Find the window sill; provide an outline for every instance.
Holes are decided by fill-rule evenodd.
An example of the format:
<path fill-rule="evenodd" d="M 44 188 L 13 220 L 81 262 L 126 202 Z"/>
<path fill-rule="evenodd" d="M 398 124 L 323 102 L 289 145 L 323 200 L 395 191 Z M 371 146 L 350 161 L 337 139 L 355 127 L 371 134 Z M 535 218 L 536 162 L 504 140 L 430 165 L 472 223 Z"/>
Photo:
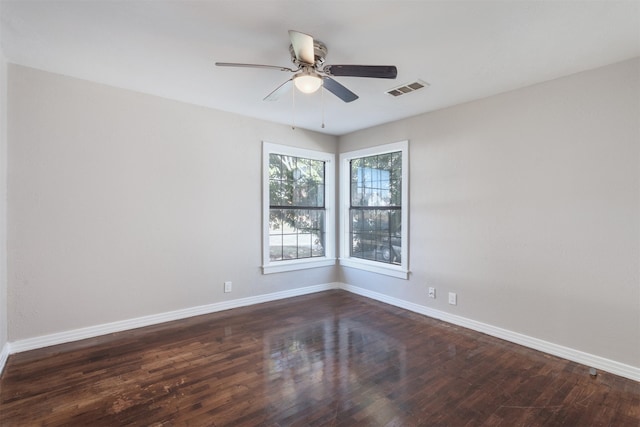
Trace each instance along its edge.
<path fill-rule="evenodd" d="M 305 259 L 286 261 L 277 261 L 267 265 L 262 265 L 263 274 L 269 274 L 276 273 L 299 270 L 329 266 L 333 266 L 337 263 L 335 258 L 318 258 L 314 259 Z"/>
<path fill-rule="evenodd" d="M 339 263 L 343 266 L 362 270 L 370 272 L 389 276 L 406 280 L 408 280 L 409 271 L 402 267 L 403 266 L 390 265 L 378 262 L 349 258 L 340 258 Z"/>

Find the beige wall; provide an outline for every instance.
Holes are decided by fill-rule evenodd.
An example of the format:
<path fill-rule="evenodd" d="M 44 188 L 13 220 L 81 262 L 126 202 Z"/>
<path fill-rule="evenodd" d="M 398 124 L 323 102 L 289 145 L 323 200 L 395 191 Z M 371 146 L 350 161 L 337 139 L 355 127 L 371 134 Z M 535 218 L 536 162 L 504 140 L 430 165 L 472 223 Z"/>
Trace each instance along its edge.
<path fill-rule="evenodd" d="M 332 152 L 336 151 L 336 138 L 261 121 L 74 79 L 18 66 L 9 65 L 8 265 L 8 307 L 9 341 L 13 341 L 115 321 L 335 281 L 335 267 L 263 276 L 261 272 L 261 140 Z M 223 281 L 233 281 L 233 293 L 223 294 Z"/>
<path fill-rule="evenodd" d="M 640 367 L 640 63 L 636 59 L 473 102 L 343 136 L 339 141 L 340 152 L 406 139 L 410 139 L 410 281 L 404 281 L 345 269 L 340 281 L 623 363 Z M 458 306 L 447 305 L 447 292 L 458 292 Z M 437 287 L 438 299 L 427 298 L 427 286 Z M 428 92 L 408 96 L 430 96 Z"/>
<path fill-rule="evenodd" d="M 7 64 L 0 46 L 0 351 L 4 347 L 7 342 L 7 304 L 6 300 L 7 290 L 7 224 L 6 220 L 7 216 L 7 142 L 6 138 L 7 124 Z"/>

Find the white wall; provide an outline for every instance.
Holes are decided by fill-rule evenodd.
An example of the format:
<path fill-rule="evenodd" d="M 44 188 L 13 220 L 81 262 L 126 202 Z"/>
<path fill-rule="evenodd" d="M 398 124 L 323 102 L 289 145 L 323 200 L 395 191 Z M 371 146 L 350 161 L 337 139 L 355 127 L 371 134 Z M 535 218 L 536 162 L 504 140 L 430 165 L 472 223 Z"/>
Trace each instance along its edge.
<path fill-rule="evenodd" d="M 8 325 L 10 342 L 89 326 L 307 286 L 335 282 L 336 267 L 262 276 L 261 269 L 261 140 L 335 153 L 337 138 L 154 97 L 9 64 L 8 207 Z M 233 280 L 233 293 L 223 294 L 223 281 Z"/>
<path fill-rule="evenodd" d="M 640 368 L 640 61 L 636 59 L 462 105 L 346 135 L 339 139 L 340 152 L 406 139 L 410 139 L 410 280 L 406 281 L 345 269 L 341 276 L 342 282 L 447 312 Z M 447 292 L 458 292 L 458 306 L 447 305 Z M 437 287 L 438 299 L 427 298 L 427 286 Z M 407 96 L 430 96 L 428 91 Z"/>

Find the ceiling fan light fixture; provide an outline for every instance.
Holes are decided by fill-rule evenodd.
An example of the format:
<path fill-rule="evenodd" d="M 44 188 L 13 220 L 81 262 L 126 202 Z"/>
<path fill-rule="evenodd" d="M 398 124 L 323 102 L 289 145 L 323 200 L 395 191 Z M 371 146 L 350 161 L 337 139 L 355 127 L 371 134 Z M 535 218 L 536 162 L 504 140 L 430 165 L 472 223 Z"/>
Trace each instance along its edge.
<path fill-rule="evenodd" d="M 312 73 L 305 73 L 294 76 L 294 83 L 297 89 L 306 94 L 310 94 L 315 92 L 321 87 L 322 83 L 322 79 L 319 75 Z"/>

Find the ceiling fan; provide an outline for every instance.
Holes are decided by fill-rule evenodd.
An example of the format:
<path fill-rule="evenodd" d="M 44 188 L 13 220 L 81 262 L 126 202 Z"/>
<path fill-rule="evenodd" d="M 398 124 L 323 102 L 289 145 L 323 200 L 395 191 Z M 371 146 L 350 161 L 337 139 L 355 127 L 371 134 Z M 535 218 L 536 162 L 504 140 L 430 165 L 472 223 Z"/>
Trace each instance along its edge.
<path fill-rule="evenodd" d="M 290 88 L 292 82 L 297 89 L 304 93 L 312 93 L 318 90 L 321 86 L 345 102 L 351 102 L 358 99 L 357 95 L 332 78 L 336 76 L 363 77 L 376 78 L 395 79 L 397 75 L 397 70 L 395 66 L 361 65 L 324 65 L 325 58 L 328 51 L 325 44 L 309 35 L 297 31 L 289 30 L 289 35 L 291 42 L 289 49 L 293 63 L 298 67 L 294 68 L 269 65 L 217 62 L 215 66 L 232 67 L 265 68 L 295 73 L 291 78 L 283 83 L 264 98 L 265 101 L 275 101 Z"/>

